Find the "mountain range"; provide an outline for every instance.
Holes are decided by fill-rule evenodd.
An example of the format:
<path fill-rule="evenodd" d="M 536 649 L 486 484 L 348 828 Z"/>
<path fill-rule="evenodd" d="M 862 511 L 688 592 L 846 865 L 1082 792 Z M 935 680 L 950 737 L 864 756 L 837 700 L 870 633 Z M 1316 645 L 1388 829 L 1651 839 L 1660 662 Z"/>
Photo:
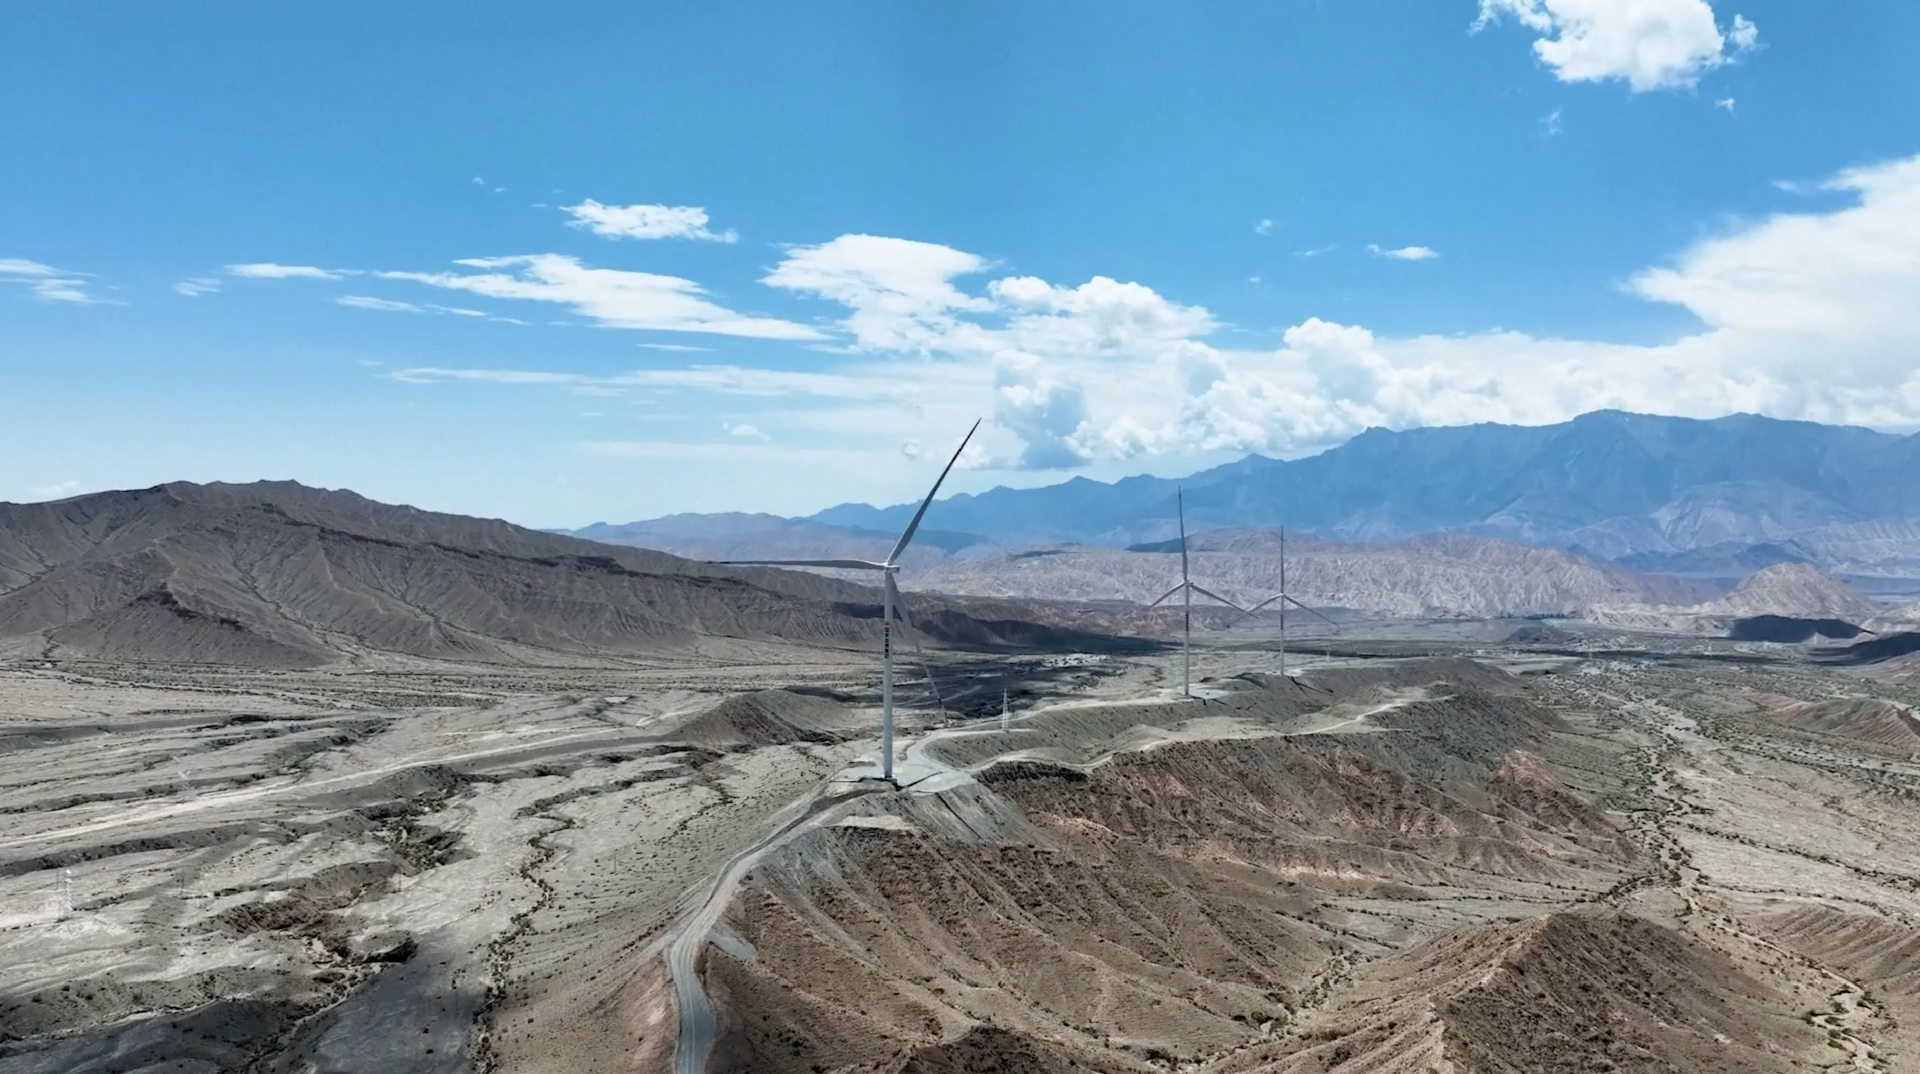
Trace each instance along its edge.
<path fill-rule="evenodd" d="M 1393 431 L 1375 428 L 1319 455 L 1287 461 L 1254 455 L 1180 479 L 1136 476 L 1109 483 L 1078 477 L 1052 486 L 957 495 L 934 504 L 926 522 L 943 533 L 926 549 L 962 554 L 971 542 L 1011 548 L 1072 543 L 1119 548 L 1176 537 L 1175 491 L 1183 489 L 1189 530 L 1283 526 L 1337 541 L 1383 542 L 1436 533 L 1466 533 L 1558 548 L 1643 571 L 1731 579 L 1777 563 L 1808 563 L 1866 584 L 1920 577 L 1920 436 L 1741 414 L 1708 421 L 1602 410 L 1549 426 L 1478 425 Z M 732 554 L 774 554 L 832 539 L 846 548 L 879 547 L 904 526 L 915 505 L 841 504 L 800 520 L 757 516 L 680 516 L 621 527 L 597 526 L 575 534 L 635 544 L 670 545 L 690 555 L 724 547 Z"/>

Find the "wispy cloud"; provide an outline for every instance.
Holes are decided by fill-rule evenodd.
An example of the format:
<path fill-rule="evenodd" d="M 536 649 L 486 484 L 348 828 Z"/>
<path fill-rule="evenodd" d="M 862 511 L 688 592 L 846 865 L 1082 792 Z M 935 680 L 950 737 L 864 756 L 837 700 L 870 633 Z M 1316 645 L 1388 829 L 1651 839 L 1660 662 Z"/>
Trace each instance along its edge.
<path fill-rule="evenodd" d="M 573 219 L 568 223 L 605 237 L 649 240 L 662 239 L 686 239 L 730 243 L 737 242 L 738 234 L 731 229 L 716 233 L 708 228 L 709 216 L 703 208 L 692 206 L 671 206 L 654 204 L 606 205 L 587 198 L 579 204 L 562 207 Z"/>
<path fill-rule="evenodd" d="M 333 301 L 340 305 L 360 309 L 394 312 L 423 313 L 429 312 L 426 308 L 412 303 L 358 295 L 340 296 Z"/>
<path fill-rule="evenodd" d="M 1261 219 L 1255 224 L 1253 229 L 1256 234 L 1261 235 L 1267 235 L 1271 233 L 1274 227 L 1274 222 L 1270 219 Z"/>
<path fill-rule="evenodd" d="M 1726 111 L 1731 115 L 1735 113 L 1736 102 L 1734 98 L 1722 98 L 1714 102 L 1715 107 Z"/>
<path fill-rule="evenodd" d="M 102 301 L 86 292 L 87 274 L 62 270 L 31 260 L 16 258 L 0 258 L 0 281 L 22 284 L 37 298 L 44 301 L 78 304 L 98 304 Z"/>
<path fill-rule="evenodd" d="M 653 440 L 593 440 L 580 443 L 579 449 L 587 455 L 605 458 L 629 458 L 671 460 L 698 460 L 732 462 L 752 462 L 777 458 L 783 460 L 802 459 L 818 463 L 842 463 L 850 465 L 871 461 L 871 456 L 864 451 L 832 448 L 810 448 L 781 443 L 750 441 L 710 442 L 684 442 Z"/>
<path fill-rule="evenodd" d="M 1409 261 L 1418 261 L 1436 258 L 1440 255 L 1431 248 L 1417 245 L 1388 249 L 1375 244 L 1369 244 L 1368 251 L 1376 256 Z"/>
<path fill-rule="evenodd" d="M 558 254 L 531 255 L 457 260 L 455 264 L 474 269 L 509 270 L 465 273 L 379 272 L 374 275 L 495 298 L 563 304 L 603 327 L 712 334 L 783 340 L 818 340 L 826 338 L 818 329 L 781 319 L 743 315 L 711 302 L 702 286 L 690 280 L 666 275 L 589 267 L 575 258 Z"/>
<path fill-rule="evenodd" d="M 378 311 L 459 316 L 524 325 L 528 322 L 512 318 L 493 316 L 481 310 L 432 304 L 421 304 L 362 295 L 348 295 L 333 299 L 337 304 L 352 308 Z"/>
<path fill-rule="evenodd" d="M 198 277 L 177 282 L 172 286 L 175 292 L 186 297 L 198 297 L 219 291 L 221 287 L 221 282 L 218 278 Z"/>
<path fill-rule="evenodd" d="M 64 499 L 81 494 L 84 490 L 82 483 L 75 480 L 68 480 L 29 489 L 30 500 L 40 501 Z"/>
<path fill-rule="evenodd" d="M 829 373 L 730 366 L 693 366 L 676 369 L 642 370 L 603 375 L 554 371 L 426 367 L 402 369 L 390 374 L 394 379 L 415 384 L 480 383 L 519 385 L 595 386 L 621 388 L 686 389 L 729 395 L 760 397 L 802 396 L 816 398 L 878 401 L 902 399 L 914 395 L 920 388 L 909 372 L 894 377 L 855 373 Z"/>
<path fill-rule="evenodd" d="M 642 343 L 637 345 L 643 348 L 668 352 L 709 352 L 712 348 L 678 344 L 652 343 Z"/>
<path fill-rule="evenodd" d="M 245 263 L 225 266 L 228 274 L 235 277 L 261 279 L 286 279 L 290 278 L 336 280 L 359 274 L 359 270 L 340 270 L 301 265 L 285 265 L 273 263 Z"/>
<path fill-rule="evenodd" d="M 958 313 L 991 311 L 993 302 L 961 292 L 953 283 L 954 278 L 981 272 L 990 266 L 984 258 L 939 244 L 870 235 L 846 235 L 820 245 L 790 247 L 784 259 L 761 281 L 770 286 L 834 301 L 850 309 L 842 325 L 859 347 L 871 350 L 911 351 L 950 337 L 963 326 Z"/>
<path fill-rule="evenodd" d="M 755 425 L 748 423 L 741 423 L 725 426 L 727 433 L 732 437 L 765 442 L 770 441 L 771 437 Z"/>

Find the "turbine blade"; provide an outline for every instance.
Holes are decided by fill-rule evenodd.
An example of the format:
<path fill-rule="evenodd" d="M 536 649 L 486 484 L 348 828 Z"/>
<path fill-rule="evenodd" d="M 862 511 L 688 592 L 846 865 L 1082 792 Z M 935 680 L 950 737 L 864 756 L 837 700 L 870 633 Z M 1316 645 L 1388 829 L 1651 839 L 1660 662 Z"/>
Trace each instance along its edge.
<path fill-rule="evenodd" d="M 797 559 L 788 560 L 711 561 L 716 565 L 745 566 L 797 566 L 861 570 L 875 570 L 882 571 L 886 569 L 884 564 L 869 561 L 821 559 L 817 560 Z"/>
<path fill-rule="evenodd" d="M 1233 602 L 1210 591 L 1195 584 L 1191 586 L 1193 591 L 1202 594 L 1230 607 L 1244 612 L 1247 611 Z"/>
<path fill-rule="evenodd" d="M 915 534 L 924 516 L 945 478 L 955 464 L 983 419 L 977 419 L 968 432 L 914 515 L 885 561 L 889 565 L 897 563 L 898 558 L 905 550 Z"/>
<path fill-rule="evenodd" d="M 1188 584 L 1184 582 L 1177 585 L 1168 591 L 1149 605 L 1148 608 L 1152 608 L 1158 606 L 1176 594 Z"/>
<path fill-rule="evenodd" d="M 1327 623 L 1337 631 L 1340 629 L 1339 624 L 1315 609 L 1290 596 L 1286 596 L 1286 600 L 1303 610 L 1314 615 Z"/>
<path fill-rule="evenodd" d="M 1176 493 L 1177 509 L 1179 520 L 1180 546 L 1182 573 L 1183 581 L 1189 579 L 1189 571 L 1186 533 L 1184 522 L 1183 489 L 1177 488 Z"/>
<path fill-rule="evenodd" d="M 917 638 L 917 631 L 908 613 L 892 572 L 888 572 L 885 578 L 885 585 L 891 594 L 895 610 L 902 622 L 908 629 L 907 636 L 926 674 L 929 690 L 944 720 L 945 716 L 944 703 L 938 691 L 936 681 L 929 662 Z"/>
<path fill-rule="evenodd" d="M 1255 614 L 1268 605 L 1280 600 L 1284 599 L 1284 594 L 1278 594 L 1259 602 L 1246 610 L 1245 614 L 1249 616 Z"/>

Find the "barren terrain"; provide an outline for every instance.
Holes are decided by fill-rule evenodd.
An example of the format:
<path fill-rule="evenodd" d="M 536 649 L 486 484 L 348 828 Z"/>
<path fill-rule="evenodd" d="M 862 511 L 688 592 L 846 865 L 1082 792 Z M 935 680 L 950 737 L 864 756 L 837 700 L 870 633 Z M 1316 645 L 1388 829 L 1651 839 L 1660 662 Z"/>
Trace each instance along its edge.
<path fill-rule="evenodd" d="M 0 666 L 0 965 L 0 1071 L 904 1071 L 1897 1070 L 1920 1060 L 1919 736 L 1909 689 L 1809 663 L 1797 647 L 1585 635 L 1575 644 L 1506 648 L 1507 628 L 1458 623 L 1357 629 L 1278 670 L 1272 644 L 1256 635 L 1212 637 L 1196 654 L 1197 700 L 1177 699 L 1178 656 L 937 657 L 947 713 L 910 676 L 899 791 L 873 780 L 876 676 L 865 654 L 773 649 L 731 666 L 529 670 L 418 661 L 381 670 L 259 671 L 31 660 Z M 1006 731 L 996 716 L 1003 685 L 1015 703 Z"/>

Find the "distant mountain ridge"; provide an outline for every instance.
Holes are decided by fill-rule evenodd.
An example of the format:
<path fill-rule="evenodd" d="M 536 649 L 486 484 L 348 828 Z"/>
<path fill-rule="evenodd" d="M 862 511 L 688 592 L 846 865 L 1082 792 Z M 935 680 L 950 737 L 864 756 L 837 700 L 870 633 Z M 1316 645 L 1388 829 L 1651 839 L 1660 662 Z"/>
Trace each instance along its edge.
<path fill-rule="evenodd" d="M 1647 570 L 1730 578 L 1779 562 L 1808 562 L 1831 571 L 1864 576 L 1920 578 L 1920 437 L 1743 414 L 1707 420 L 1600 411 L 1546 427 L 1488 424 L 1393 431 L 1375 428 L 1317 456 L 1282 461 L 1255 455 L 1178 480 L 1139 476 L 1108 483 L 1079 477 L 1051 486 L 956 495 L 933 505 L 927 525 L 1013 547 L 1067 542 L 1121 548 L 1175 538 L 1175 491 L 1184 488 L 1189 531 L 1281 526 L 1335 540 L 1377 542 L 1441 532 L 1464 532 L 1571 550 Z M 841 504 L 799 521 L 883 534 L 899 532 L 915 505 Z"/>

